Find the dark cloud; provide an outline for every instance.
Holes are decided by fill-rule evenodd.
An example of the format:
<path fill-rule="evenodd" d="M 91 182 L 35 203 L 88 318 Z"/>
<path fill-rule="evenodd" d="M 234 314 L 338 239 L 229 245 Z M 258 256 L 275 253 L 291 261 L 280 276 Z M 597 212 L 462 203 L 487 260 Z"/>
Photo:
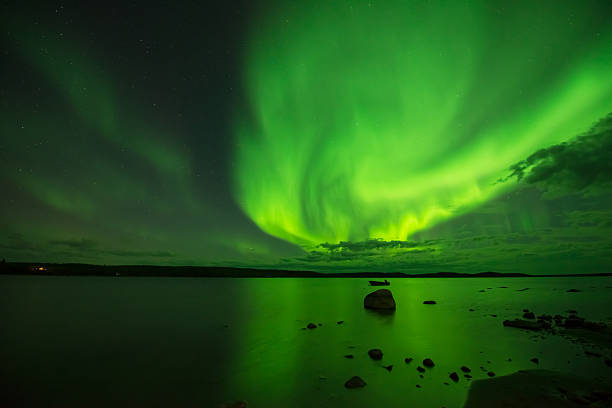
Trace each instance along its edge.
<path fill-rule="evenodd" d="M 116 250 L 107 250 L 103 251 L 99 251 L 102 253 L 122 257 L 146 257 L 161 258 L 165 258 L 174 257 L 176 254 L 166 251 L 138 251 Z"/>
<path fill-rule="evenodd" d="M 398 240 L 386 241 L 378 239 L 369 240 L 357 242 L 345 241 L 341 241 L 337 244 L 324 243 L 319 245 L 319 247 L 332 251 L 343 251 L 360 252 L 369 250 L 390 249 L 394 248 L 399 249 L 415 248 L 423 246 L 424 243 L 409 241 L 400 241 Z"/>
<path fill-rule="evenodd" d="M 0 240 L 0 249 L 10 251 L 27 251 L 32 256 L 44 250 L 46 253 L 51 255 L 52 260 L 56 259 L 64 261 L 76 261 L 105 259 L 109 257 L 122 258 L 131 258 L 140 262 L 145 262 L 147 258 L 160 259 L 176 258 L 176 254 L 170 251 L 162 250 L 128 250 L 106 246 L 95 240 L 86 238 L 65 239 L 51 240 L 38 243 L 25 240 L 21 234 L 15 233 L 11 233 L 6 236 L 4 240 Z"/>
<path fill-rule="evenodd" d="M 99 243 L 91 239 L 83 238 L 81 239 L 54 240 L 49 241 L 49 245 L 61 247 L 76 251 L 81 253 L 81 255 L 110 255 L 120 257 L 142 257 L 167 258 L 175 256 L 172 252 L 166 251 L 151 251 L 129 250 L 100 248 Z"/>
<path fill-rule="evenodd" d="M 53 240 L 49 241 L 49 245 L 61 246 L 81 250 L 91 250 L 99 244 L 95 241 L 90 239 L 81 239 L 79 240 Z"/>
<path fill-rule="evenodd" d="M 0 248 L 8 250 L 35 250 L 36 246 L 31 242 L 26 240 L 21 234 L 15 233 L 9 233 L 3 241 L 4 242 L 0 242 Z"/>
<path fill-rule="evenodd" d="M 513 178 L 520 182 L 543 186 L 546 190 L 562 192 L 572 192 L 596 189 L 602 187 L 609 187 L 612 180 L 612 112 L 594 125 L 590 130 L 571 141 L 548 147 L 537 151 L 524 160 L 517 163 L 510 167 L 510 174 L 498 182 L 505 182 Z"/>
<path fill-rule="evenodd" d="M 505 240 L 506 243 L 511 244 L 528 244 L 535 243 L 541 240 L 541 237 L 538 235 L 511 235 L 513 236 L 508 236 Z"/>

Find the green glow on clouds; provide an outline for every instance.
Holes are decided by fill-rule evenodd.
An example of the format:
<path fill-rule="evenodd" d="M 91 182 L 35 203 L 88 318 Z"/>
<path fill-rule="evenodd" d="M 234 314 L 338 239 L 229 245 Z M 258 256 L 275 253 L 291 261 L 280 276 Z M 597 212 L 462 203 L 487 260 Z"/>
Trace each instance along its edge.
<path fill-rule="evenodd" d="M 493 184 L 509 167 L 539 148 L 569 139 L 612 110 L 612 29 L 597 15 L 604 2 L 439 2 L 384 1 L 380 2 L 310 1 L 277 9 L 253 22 L 251 37 L 245 52 L 248 108 L 237 117 L 235 128 L 236 144 L 235 196 L 243 209 L 266 233 L 308 247 L 324 242 L 371 239 L 402 240 L 417 232 L 463 213 L 507 190 L 507 185 Z"/>

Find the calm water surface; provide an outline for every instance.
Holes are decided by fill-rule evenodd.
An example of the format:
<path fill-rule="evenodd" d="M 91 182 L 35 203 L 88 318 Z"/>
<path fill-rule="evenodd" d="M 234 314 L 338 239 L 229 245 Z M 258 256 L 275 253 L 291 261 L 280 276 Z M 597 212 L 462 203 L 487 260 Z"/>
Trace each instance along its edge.
<path fill-rule="evenodd" d="M 467 364 L 475 379 L 487 377 L 481 367 L 501 375 L 536 366 L 528 360 L 539 357 L 539 367 L 591 377 L 610 377 L 610 370 L 598 359 L 584 355 L 583 347 L 558 336 L 540 336 L 501 326 L 504 319 L 519 317 L 524 307 L 539 313 L 557 314 L 574 308 L 585 318 L 612 323 L 612 278 L 393 279 L 390 287 L 397 302 L 397 313 L 383 316 L 363 309 L 363 297 L 372 290 L 365 279 L 260 279 L 33 277 L 0 276 L 0 406 L 177 406 L 212 407 L 224 401 L 247 400 L 250 407 L 461 407 L 470 383 L 463 378 L 455 385 L 447 376 Z M 342 384 L 353 375 L 360 375 L 369 385 L 359 390 L 346 390 Z M 420 378 L 415 367 L 428 356 L 437 364 Z M 382 348 L 384 355 L 382 362 L 372 361 L 367 355 L 368 348 Z M 301 330 L 308 322 L 323 323 L 316 330 Z M 423 300 L 437 300 L 436 306 L 422 305 Z M 582 289 L 580 293 L 566 293 L 569 288 Z M 410 365 L 403 362 L 407 356 L 415 359 Z M 393 364 L 390 373 L 381 366 Z M 352 360 L 342 357 L 346 354 L 355 354 Z"/>

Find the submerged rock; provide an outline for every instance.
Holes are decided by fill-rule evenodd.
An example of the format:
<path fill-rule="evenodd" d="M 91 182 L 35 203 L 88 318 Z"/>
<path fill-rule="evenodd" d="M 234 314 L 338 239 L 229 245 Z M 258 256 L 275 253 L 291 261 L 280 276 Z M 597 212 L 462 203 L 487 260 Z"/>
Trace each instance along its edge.
<path fill-rule="evenodd" d="M 308 329 L 316 329 L 317 327 L 317 325 L 313 323 L 309 323 L 307 326 Z"/>
<path fill-rule="evenodd" d="M 383 366 L 383 369 L 384 367 L 387 371 L 391 372 L 393 367 L 393 365 L 389 365 L 387 366 Z"/>
<path fill-rule="evenodd" d="M 423 302 L 423 304 L 427 304 L 432 305 L 436 304 L 436 301 L 432 300 L 427 300 Z"/>
<path fill-rule="evenodd" d="M 581 317 L 575 316 L 577 315 L 572 315 L 566 319 L 561 325 L 567 329 L 573 329 L 578 328 L 593 331 L 604 331 L 607 327 L 605 323 L 601 323 L 588 321 Z"/>
<path fill-rule="evenodd" d="M 354 355 L 350 354 L 348 354 L 343 356 L 345 357 L 343 358 L 352 359 L 354 358 Z"/>
<path fill-rule="evenodd" d="M 569 293 L 574 293 L 581 292 L 581 290 L 573 288 L 566 291 Z"/>
<path fill-rule="evenodd" d="M 368 355 L 374 360 L 381 360 L 383 355 L 382 351 L 379 349 L 372 349 L 368 351 Z"/>
<path fill-rule="evenodd" d="M 467 373 L 471 372 L 471 369 L 470 368 L 466 366 L 463 366 L 460 368 L 462 372 Z"/>
<path fill-rule="evenodd" d="M 418 370 L 421 374 L 422 373 L 426 371 L 423 367 L 419 366 L 417 368 L 417 372 Z"/>
<path fill-rule="evenodd" d="M 487 372 L 487 375 L 490 377 L 494 377 L 495 375 L 496 374 L 492 371 L 488 371 L 490 372 Z"/>
<path fill-rule="evenodd" d="M 508 327 L 512 327 L 524 329 L 529 330 L 534 330 L 536 331 L 548 328 L 550 327 L 545 321 L 541 320 L 534 322 L 535 321 L 530 321 L 519 319 L 513 320 L 504 320 L 503 325 Z"/>
<path fill-rule="evenodd" d="M 424 366 L 429 368 L 434 367 L 434 362 L 429 358 L 425 358 L 427 359 L 424 359 L 422 363 L 423 363 Z"/>
<path fill-rule="evenodd" d="M 405 363 L 409 364 L 410 363 L 413 361 L 413 358 L 405 358 Z"/>
<path fill-rule="evenodd" d="M 390 290 L 386 289 L 380 289 L 368 294 L 364 299 L 364 307 L 368 309 L 391 310 L 396 310 L 396 303 L 394 299 Z"/>
<path fill-rule="evenodd" d="M 353 377 L 346 381 L 344 385 L 347 389 L 361 388 L 368 384 L 361 378 L 358 376 L 353 376 Z"/>
<path fill-rule="evenodd" d="M 449 376 L 449 378 L 455 382 L 458 382 L 459 381 L 459 377 L 457 373 L 456 372 L 452 372 Z"/>
<path fill-rule="evenodd" d="M 535 358 L 533 358 L 529 360 L 535 364 L 539 364 L 539 359 L 534 357 Z"/>

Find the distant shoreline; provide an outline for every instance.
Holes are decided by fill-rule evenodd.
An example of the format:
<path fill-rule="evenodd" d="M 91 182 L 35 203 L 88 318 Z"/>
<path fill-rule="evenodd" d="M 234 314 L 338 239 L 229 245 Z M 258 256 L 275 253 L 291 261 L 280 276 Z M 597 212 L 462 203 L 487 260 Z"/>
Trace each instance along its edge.
<path fill-rule="evenodd" d="M 612 273 L 566 274 L 555 274 L 551 275 L 514 273 L 490 272 L 467 273 L 445 272 L 414 274 L 398 272 L 322 272 L 226 267 L 204 266 L 162 266 L 140 265 L 101 265 L 77 264 L 25 263 L 11 263 L 0 264 L 0 275 L 63 276 L 96 276 L 119 277 L 194 277 L 217 278 L 286 278 L 290 277 L 299 278 L 501 278 L 554 277 L 601 277 L 612 276 Z"/>

